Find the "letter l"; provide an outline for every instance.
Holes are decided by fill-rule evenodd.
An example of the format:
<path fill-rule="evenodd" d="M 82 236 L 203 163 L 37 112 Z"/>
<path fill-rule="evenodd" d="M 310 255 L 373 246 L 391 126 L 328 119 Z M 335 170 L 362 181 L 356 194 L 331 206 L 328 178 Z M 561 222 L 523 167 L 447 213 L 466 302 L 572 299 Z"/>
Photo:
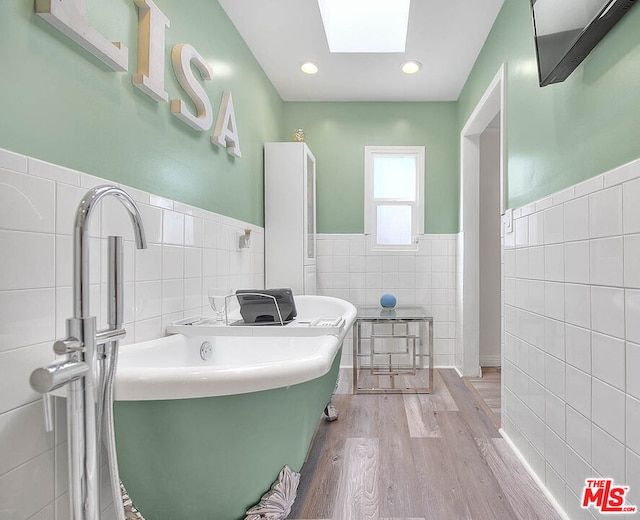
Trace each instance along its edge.
<path fill-rule="evenodd" d="M 119 42 L 112 42 L 89 24 L 87 20 L 86 0 L 35 0 L 35 10 L 38 15 L 106 64 L 115 71 L 128 71 L 128 48 Z"/>

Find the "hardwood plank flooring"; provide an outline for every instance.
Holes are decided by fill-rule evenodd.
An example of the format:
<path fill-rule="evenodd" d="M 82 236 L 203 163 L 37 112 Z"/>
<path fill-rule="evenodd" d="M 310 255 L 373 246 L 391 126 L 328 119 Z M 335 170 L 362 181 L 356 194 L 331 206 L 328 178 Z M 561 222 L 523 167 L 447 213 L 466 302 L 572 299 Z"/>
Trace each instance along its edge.
<path fill-rule="evenodd" d="M 341 478 L 342 484 L 339 489 L 334 510 L 333 520 L 339 520 L 360 519 L 365 520 L 379 520 L 379 495 L 377 483 L 379 467 L 379 441 L 375 438 L 349 438 L 346 442 L 344 453 L 344 459 Z"/>
<path fill-rule="evenodd" d="M 444 444 L 443 448 L 449 462 L 449 471 L 453 472 L 454 477 L 463 491 L 465 501 L 474 518 L 511 520 L 517 518 L 515 513 L 506 499 L 503 491 L 498 482 L 492 474 L 491 468 L 484 461 L 481 452 L 478 448 L 472 429 L 462 414 L 453 412 L 442 412 L 439 417 Z M 432 475 L 435 479 L 438 475 Z"/>
<path fill-rule="evenodd" d="M 440 437 L 441 435 L 437 420 L 433 411 L 427 411 L 423 412 L 423 404 L 417 395 L 405 394 L 402 397 L 408 424 L 410 438 L 425 438 Z"/>
<path fill-rule="evenodd" d="M 350 371 L 342 371 L 337 393 L 332 400 L 341 414 L 336 422 L 321 421 L 303 469 L 298 494 L 289 518 L 299 520 L 439 520 L 556 520 L 560 518 L 500 435 L 496 427 L 465 384 L 452 369 L 439 369 L 434 372 L 434 394 L 386 394 L 350 395 Z"/>
<path fill-rule="evenodd" d="M 519 462 L 515 454 L 504 439 L 493 439 L 489 441 L 477 439 L 478 444 L 484 458 L 503 490 L 511 506 L 517 513 L 518 518 L 526 519 L 537 518 L 530 513 L 535 510 L 544 518 L 553 518 L 554 511 L 549 501 L 541 501 L 533 495 L 520 493 L 522 488 L 528 488 L 535 485 L 531 476 Z"/>
<path fill-rule="evenodd" d="M 476 378 L 465 377 L 463 380 L 471 392 L 477 399 L 481 407 L 483 407 L 496 426 L 499 428 L 501 419 L 501 371 L 499 367 L 482 367 L 482 377 Z"/>
<path fill-rule="evenodd" d="M 461 415 L 462 415 L 476 437 L 491 437 L 489 438 L 501 437 L 496 426 L 478 402 L 471 394 L 462 380 L 453 369 L 438 370 L 448 390 L 455 402 Z"/>
<path fill-rule="evenodd" d="M 425 513 L 419 505 L 411 499 L 420 494 L 420 488 L 417 481 L 416 467 L 407 418 L 398 395 L 388 395 L 379 396 L 378 402 L 379 410 L 378 436 L 381 448 L 380 457 L 381 469 L 378 482 L 380 494 L 380 516 L 385 517 L 420 517 Z"/>
<path fill-rule="evenodd" d="M 458 408 L 453 398 L 447 389 L 438 371 L 434 371 L 434 392 L 431 394 L 403 394 L 403 400 L 411 438 L 426 438 L 441 437 L 440 429 L 437 418 L 437 412 L 442 411 L 458 411 Z"/>

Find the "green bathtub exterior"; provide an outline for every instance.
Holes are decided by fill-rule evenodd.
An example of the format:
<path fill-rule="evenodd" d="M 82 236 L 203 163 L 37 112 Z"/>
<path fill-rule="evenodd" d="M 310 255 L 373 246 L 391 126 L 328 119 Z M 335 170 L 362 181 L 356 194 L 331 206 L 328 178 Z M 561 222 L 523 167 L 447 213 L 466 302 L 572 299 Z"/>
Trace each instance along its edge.
<path fill-rule="evenodd" d="M 116 401 L 113 407 L 120 476 L 135 506 L 146 520 L 244 520 L 246 510 L 257 503 L 273 482 L 285 464 L 298 472 L 304 461 L 319 419 L 334 390 L 337 379 L 341 354 L 341 348 L 336 355 L 330 371 L 320 378 L 292 386 L 251 393 L 207 398 L 149 401 Z"/>

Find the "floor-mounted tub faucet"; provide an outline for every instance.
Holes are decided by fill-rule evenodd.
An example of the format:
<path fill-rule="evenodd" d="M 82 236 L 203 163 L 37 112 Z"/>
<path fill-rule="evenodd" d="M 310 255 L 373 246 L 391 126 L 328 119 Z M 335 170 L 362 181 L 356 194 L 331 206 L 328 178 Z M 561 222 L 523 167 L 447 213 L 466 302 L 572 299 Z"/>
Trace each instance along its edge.
<path fill-rule="evenodd" d="M 133 227 L 138 249 L 147 248 L 141 215 L 132 198 L 124 191 L 116 186 L 104 185 L 89 190 L 80 202 L 76 213 L 73 237 L 73 297 L 74 317 L 67 320 L 67 339 L 55 341 L 54 350 L 57 355 L 66 355 L 66 359 L 36 370 L 31 375 L 31 385 L 35 390 L 44 394 L 45 418 L 49 413 L 50 392 L 67 384 L 67 421 L 68 425 L 70 520 L 99 520 L 99 457 L 102 434 L 113 442 L 113 424 L 103 419 L 104 414 L 111 418 L 111 393 L 119 340 L 127 334 L 123 327 L 122 237 L 109 236 L 108 241 L 108 315 L 109 327 L 102 331 L 96 331 L 96 318 L 90 314 L 89 232 L 91 217 L 95 208 L 104 197 L 113 196 L 121 202 L 129 214 Z M 115 466 L 115 450 L 109 450 L 110 470 Z M 116 511 L 122 507 L 115 502 Z M 112 487 L 115 486 L 112 470 Z M 45 422 L 51 424 L 50 416 Z M 114 499 L 119 490 L 114 490 Z"/>

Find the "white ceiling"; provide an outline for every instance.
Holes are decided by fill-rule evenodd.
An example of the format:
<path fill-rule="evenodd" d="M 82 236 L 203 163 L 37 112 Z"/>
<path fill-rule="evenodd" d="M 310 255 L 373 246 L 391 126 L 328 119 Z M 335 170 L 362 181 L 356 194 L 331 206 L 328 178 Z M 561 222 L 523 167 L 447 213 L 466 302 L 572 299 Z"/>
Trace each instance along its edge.
<path fill-rule="evenodd" d="M 318 5 L 315 0 L 218 0 L 284 101 L 436 101 L 457 99 L 504 0 L 413 0 L 411 4 L 406 50 L 402 53 L 331 54 L 328 49 Z M 409 59 L 416 59 L 423 64 L 422 70 L 413 76 L 400 72 L 400 64 Z M 313 76 L 300 73 L 300 64 L 305 61 L 312 61 L 318 64 L 320 71 Z"/>

